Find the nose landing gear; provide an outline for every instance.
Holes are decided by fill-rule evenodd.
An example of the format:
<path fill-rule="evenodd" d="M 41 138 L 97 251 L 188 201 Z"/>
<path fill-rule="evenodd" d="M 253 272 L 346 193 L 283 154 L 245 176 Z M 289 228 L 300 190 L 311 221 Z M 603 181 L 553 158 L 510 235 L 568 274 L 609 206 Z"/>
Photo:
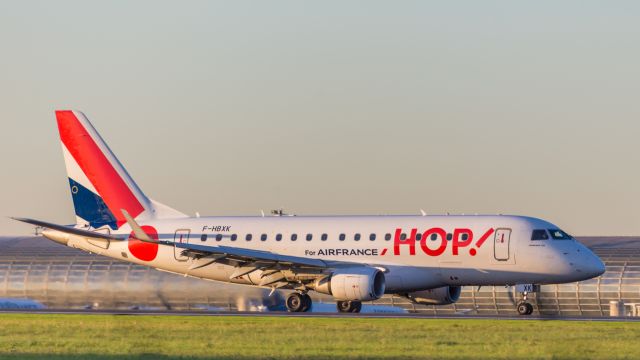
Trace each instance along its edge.
<path fill-rule="evenodd" d="M 519 315 L 530 315 L 533 313 L 534 309 L 533 305 L 527 301 L 528 293 L 534 293 L 539 291 L 539 285 L 531 284 L 519 284 L 515 286 L 515 291 L 521 294 L 522 296 L 521 300 L 516 303 L 516 309 Z"/>
<path fill-rule="evenodd" d="M 521 301 L 517 304 L 516 308 L 519 315 L 530 315 L 532 314 L 534 309 L 532 305 L 532 304 L 529 303 L 525 301 Z"/>
<path fill-rule="evenodd" d="M 358 313 L 360 312 L 362 307 L 362 303 L 359 301 L 337 301 L 337 308 L 339 312 L 346 313 Z"/>
<path fill-rule="evenodd" d="M 312 301 L 309 295 L 305 293 L 294 292 L 294 293 L 289 294 L 286 300 L 286 307 L 289 312 L 306 312 L 310 310 L 312 305 Z"/>

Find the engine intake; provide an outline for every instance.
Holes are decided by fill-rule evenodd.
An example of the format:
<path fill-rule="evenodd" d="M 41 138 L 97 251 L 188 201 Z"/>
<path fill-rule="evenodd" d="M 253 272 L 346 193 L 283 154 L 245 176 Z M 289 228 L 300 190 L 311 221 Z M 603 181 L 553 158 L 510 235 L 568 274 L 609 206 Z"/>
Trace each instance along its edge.
<path fill-rule="evenodd" d="M 384 295 L 385 287 L 385 277 L 383 272 L 378 269 L 369 267 L 339 269 L 335 271 L 330 275 L 316 280 L 313 285 L 314 290 L 320 293 L 331 295 L 337 300 L 362 301 L 368 301 L 378 299 Z"/>
<path fill-rule="evenodd" d="M 446 286 L 438 288 L 403 294 L 403 296 L 415 303 L 425 305 L 446 305 L 454 303 L 460 298 L 461 292 L 461 286 Z"/>

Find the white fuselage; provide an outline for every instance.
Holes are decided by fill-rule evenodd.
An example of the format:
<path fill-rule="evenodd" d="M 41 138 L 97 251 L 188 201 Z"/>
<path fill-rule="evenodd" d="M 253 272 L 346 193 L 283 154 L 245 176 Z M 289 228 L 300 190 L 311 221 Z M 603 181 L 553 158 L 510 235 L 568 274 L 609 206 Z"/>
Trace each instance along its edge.
<path fill-rule="evenodd" d="M 226 246 L 271 252 L 278 254 L 371 266 L 385 269 L 386 293 L 395 293 L 428 289 L 449 285 L 499 285 L 560 283 L 584 280 L 601 274 L 604 270 L 602 262 L 587 248 L 575 240 L 531 240 L 533 229 L 551 230 L 559 227 L 540 219 L 517 216 L 329 216 L 309 217 L 287 216 L 265 217 L 208 217 L 139 221 L 146 231 L 152 227 L 162 241 L 185 242 L 211 247 Z M 78 236 L 66 236 L 62 241 L 60 233 L 46 230 L 45 236 L 68 245 L 103 255 L 152 267 L 163 270 L 205 279 L 252 285 L 258 284 L 261 276 L 260 270 L 237 278 L 229 278 L 234 271 L 234 266 L 217 263 L 194 269 L 191 259 L 182 255 L 182 250 L 169 245 L 142 243 L 137 240 L 121 241 L 90 241 Z M 125 224 L 113 234 L 130 232 L 129 226 Z M 411 236 L 414 229 L 417 237 L 427 234 L 426 238 L 417 239 Z"/>

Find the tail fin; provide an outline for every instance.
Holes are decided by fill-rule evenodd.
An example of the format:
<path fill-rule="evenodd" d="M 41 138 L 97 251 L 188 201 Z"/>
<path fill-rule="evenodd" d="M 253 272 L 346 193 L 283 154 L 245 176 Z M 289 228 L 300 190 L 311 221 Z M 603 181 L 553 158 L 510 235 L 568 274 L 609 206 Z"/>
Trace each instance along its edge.
<path fill-rule="evenodd" d="M 89 225 L 94 228 L 106 226 L 116 229 L 127 222 L 121 210 L 125 209 L 133 218 L 159 218 L 158 209 L 166 217 L 179 217 L 185 215 L 149 199 L 140 189 L 97 132 L 82 112 L 65 110 L 55 112 L 63 150 L 67 172 L 78 224 Z"/>

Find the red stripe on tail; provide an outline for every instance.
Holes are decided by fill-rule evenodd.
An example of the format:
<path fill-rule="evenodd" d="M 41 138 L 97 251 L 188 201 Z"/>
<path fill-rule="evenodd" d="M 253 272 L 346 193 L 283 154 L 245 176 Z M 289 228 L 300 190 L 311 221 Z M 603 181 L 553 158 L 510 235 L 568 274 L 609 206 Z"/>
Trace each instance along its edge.
<path fill-rule="evenodd" d="M 56 116 L 61 139 L 63 143 L 95 188 L 117 220 L 118 228 L 127 221 L 121 213 L 121 209 L 127 210 L 134 218 L 143 212 L 144 208 L 110 162 L 85 128 L 72 111 L 56 111 Z"/>

